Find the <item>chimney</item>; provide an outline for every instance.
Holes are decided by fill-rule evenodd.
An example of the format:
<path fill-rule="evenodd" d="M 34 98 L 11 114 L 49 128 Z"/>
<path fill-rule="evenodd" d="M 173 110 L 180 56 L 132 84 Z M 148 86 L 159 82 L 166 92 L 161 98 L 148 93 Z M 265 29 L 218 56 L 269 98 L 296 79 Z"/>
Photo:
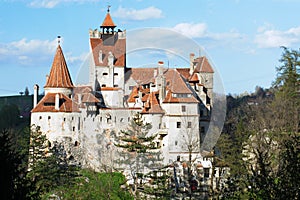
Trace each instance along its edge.
<path fill-rule="evenodd" d="M 79 93 L 78 96 L 78 104 L 80 105 L 82 102 L 82 94 Z"/>
<path fill-rule="evenodd" d="M 194 53 L 190 53 L 190 72 L 189 72 L 191 76 L 194 71 L 194 58 L 195 54 Z"/>
<path fill-rule="evenodd" d="M 157 69 L 154 69 L 153 74 L 154 79 L 157 75 Z"/>
<path fill-rule="evenodd" d="M 37 104 L 38 98 L 38 93 L 39 87 L 36 83 L 34 86 L 34 90 L 33 103 L 33 108 L 35 108 Z"/>
<path fill-rule="evenodd" d="M 159 76 L 163 75 L 163 71 L 164 63 L 163 61 L 159 61 L 158 64 L 158 74 Z"/>
<path fill-rule="evenodd" d="M 59 110 L 59 95 L 58 92 L 55 96 L 55 110 Z"/>

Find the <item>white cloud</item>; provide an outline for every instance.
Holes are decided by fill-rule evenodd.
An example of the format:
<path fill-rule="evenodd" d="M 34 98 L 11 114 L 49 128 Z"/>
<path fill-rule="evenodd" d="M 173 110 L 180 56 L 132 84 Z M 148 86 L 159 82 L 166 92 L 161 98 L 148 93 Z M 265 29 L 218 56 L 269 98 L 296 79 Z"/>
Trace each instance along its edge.
<path fill-rule="evenodd" d="M 113 16 L 124 19 L 131 20 L 140 20 L 155 19 L 162 18 L 163 16 L 162 11 L 159 9 L 153 6 L 138 10 L 130 8 L 124 8 L 120 6 L 116 11 L 112 13 Z"/>
<path fill-rule="evenodd" d="M 57 38 L 51 41 L 47 40 L 37 40 L 39 39 L 28 40 L 24 37 L 23 39 L 5 44 L 0 44 L 0 63 L 7 63 L 9 62 L 29 66 L 47 65 L 51 65 L 52 61 L 54 57 L 57 46 Z M 68 63 L 80 63 L 84 61 L 89 53 L 83 53 L 78 56 L 73 55 L 72 52 L 64 52 L 65 58 Z M 60 42 L 63 43 L 63 37 Z"/>
<path fill-rule="evenodd" d="M 28 40 L 24 37 L 23 39 L 9 43 L 5 44 L 0 44 L 0 62 L 11 62 L 18 63 L 24 65 L 34 65 L 39 63 L 44 60 L 48 60 L 50 55 L 54 56 L 54 54 L 57 44 L 57 40 L 55 39 L 51 41 L 47 40 Z"/>
<path fill-rule="evenodd" d="M 244 37 L 237 31 L 235 30 L 232 30 L 228 32 L 219 33 L 215 33 L 209 32 L 208 27 L 205 23 L 180 23 L 176 25 L 175 25 L 172 29 L 186 36 L 193 38 L 204 38 L 216 40 L 225 40 L 240 39 Z"/>
<path fill-rule="evenodd" d="M 270 48 L 283 46 L 290 47 L 300 42 L 300 27 L 297 27 L 291 28 L 285 31 L 275 30 L 274 28 L 266 27 L 268 28 L 262 27 L 258 27 L 258 32 L 255 38 L 254 42 L 261 48 Z"/>
<path fill-rule="evenodd" d="M 40 8 L 53 8 L 58 5 L 62 3 L 78 3 L 93 2 L 97 2 L 100 0 L 33 0 L 27 4 L 31 7 Z"/>
<path fill-rule="evenodd" d="M 207 35 L 207 25 L 204 23 L 196 23 L 198 24 L 192 23 L 179 23 L 172 29 L 180 33 L 189 37 L 195 38 L 206 37 Z"/>

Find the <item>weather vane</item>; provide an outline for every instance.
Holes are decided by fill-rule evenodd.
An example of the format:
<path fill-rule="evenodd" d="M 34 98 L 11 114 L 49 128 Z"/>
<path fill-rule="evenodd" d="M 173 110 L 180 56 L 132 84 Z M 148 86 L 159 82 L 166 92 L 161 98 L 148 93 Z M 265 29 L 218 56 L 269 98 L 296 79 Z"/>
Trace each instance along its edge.
<path fill-rule="evenodd" d="M 106 6 L 108 7 L 107 10 L 107 12 L 110 12 L 110 9 L 111 5 Z"/>

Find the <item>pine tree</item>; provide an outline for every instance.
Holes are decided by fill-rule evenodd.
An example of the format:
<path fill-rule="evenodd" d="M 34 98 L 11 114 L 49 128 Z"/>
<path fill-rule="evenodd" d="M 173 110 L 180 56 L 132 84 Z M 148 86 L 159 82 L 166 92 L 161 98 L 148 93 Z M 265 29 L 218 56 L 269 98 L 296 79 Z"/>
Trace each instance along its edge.
<path fill-rule="evenodd" d="M 78 173 L 78 168 L 69 164 L 67 160 L 67 156 L 63 146 L 61 144 L 55 143 L 50 149 L 50 143 L 47 139 L 45 134 L 42 133 L 39 127 L 32 126 L 31 133 L 29 153 L 29 160 L 27 178 L 30 184 L 30 191 L 28 197 L 32 199 L 38 199 L 42 197 L 48 193 L 55 190 L 60 187 L 65 186 L 72 184 L 76 177 Z"/>
<path fill-rule="evenodd" d="M 131 190 L 135 198 L 141 198 L 141 194 L 144 189 L 144 185 L 149 183 L 149 180 L 145 180 L 148 173 L 160 167 L 162 159 L 160 154 L 159 149 L 154 141 L 157 135 L 148 135 L 148 133 L 151 128 L 152 127 L 150 123 L 146 123 L 144 122 L 140 113 L 136 113 L 133 117 L 127 130 L 122 130 L 120 133 L 119 140 L 116 146 L 124 149 L 120 153 L 120 157 L 121 167 L 129 168 L 133 181 L 133 187 Z"/>

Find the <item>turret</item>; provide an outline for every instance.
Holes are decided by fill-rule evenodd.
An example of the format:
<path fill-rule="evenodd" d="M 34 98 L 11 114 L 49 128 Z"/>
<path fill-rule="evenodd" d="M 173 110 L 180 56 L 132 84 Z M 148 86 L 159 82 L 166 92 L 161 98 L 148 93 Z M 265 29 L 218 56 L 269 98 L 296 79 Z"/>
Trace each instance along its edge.
<path fill-rule="evenodd" d="M 70 75 L 65 59 L 63 52 L 59 43 L 60 43 L 58 40 L 58 45 L 54 59 L 52 65 L 49 76 L 47 77 L 47 81 L 45 87 L 44 85 L 45 94 L 50 93 L 62 93 L 66 95 L 67 96 L 71 97 L 73 86 L 74 88 Z"/>

